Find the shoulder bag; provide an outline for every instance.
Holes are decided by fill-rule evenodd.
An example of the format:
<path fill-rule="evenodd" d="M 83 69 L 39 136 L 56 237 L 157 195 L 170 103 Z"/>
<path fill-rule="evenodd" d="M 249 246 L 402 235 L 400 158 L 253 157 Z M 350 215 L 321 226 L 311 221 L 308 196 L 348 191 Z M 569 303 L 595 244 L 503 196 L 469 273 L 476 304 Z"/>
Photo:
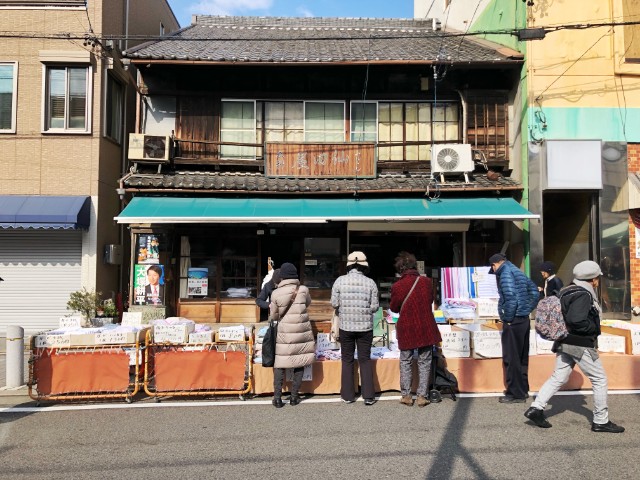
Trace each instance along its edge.
<path fill-rule="evenodd" d="M 407 295 L 403 301 L 401 305 L 400 312 L 398 312 L 399 316 L 399 321 L 402 317 L 401 313 L 402 311 L 402 309 L 407 300 L 410 296 L 414 290 L 420 278 L 419 274 Z"/>
<path fill-rule="evenodd" d="M 340 340 L 339 332 L 340 328 L 340 318 L 338 313 L 338 309 L 335 309 L 332 318 L 331 322 L 330 341 L 333 342 L 339 342 Z"/>
<path fill-rule="evenodd" d="M 273 367 L 275 363 L 276 349 L 276 344 L 278 325 L 280 318 L 284 317 L 294 302 L 298 292 L 299 285 L 294 291 L 288 304 L 282 315 L 274 314 L 269 320 L 269 325 L 263 340 L 262 353 L 262 365 L 265 367 Z"/>

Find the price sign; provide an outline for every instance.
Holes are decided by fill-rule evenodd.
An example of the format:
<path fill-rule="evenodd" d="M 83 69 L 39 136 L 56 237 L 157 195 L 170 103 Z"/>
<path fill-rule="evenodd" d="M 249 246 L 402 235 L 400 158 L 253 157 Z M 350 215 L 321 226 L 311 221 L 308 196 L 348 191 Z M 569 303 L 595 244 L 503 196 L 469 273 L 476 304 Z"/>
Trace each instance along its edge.
<path fill-rule="evenodd" d="M 340 349 L 340 345 L 336 342 L 332 342 L 330 338 L 332 336 L 328 333 L 318 333 L 317 336 L 316 351 L 320 352 L 328 350 L 336 350 Z"/>
<path fill-rule="evenodd" d="M 73 317 L 61 317 L 59 320 L 59 327 L 62 328 L 78 328 L 82 327 L 82 319 L 81 317 L 77 317 L 71 316 Z"/>
<path fill-rule="evenodd" d="M 64 347 L 70 346 L 71 342 L 69 334 L 61 334 L 57 335 L 49 334 L 45 334 L 36 336 L 35 343 L 36 348 Z"/>
<path fill-rule="evenodd" d="M 244 326 L 238 326 L 236 327 L 221 327 L 219 330 L 219 335 L 218 337 L 220 341 L 245 341 L 245 331 Z"/>
<path fill-rule="evenodd" d="M 142 326 L 142 312 L 123 312 L 122 325 L 124 326 Z"/>

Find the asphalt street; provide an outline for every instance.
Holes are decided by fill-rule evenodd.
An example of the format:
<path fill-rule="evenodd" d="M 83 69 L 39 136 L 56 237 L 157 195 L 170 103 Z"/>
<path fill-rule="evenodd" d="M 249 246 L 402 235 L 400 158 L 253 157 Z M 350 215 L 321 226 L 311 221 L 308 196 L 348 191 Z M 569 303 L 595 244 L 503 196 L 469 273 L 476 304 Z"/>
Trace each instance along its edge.
<path fill-rule="evenodd" d="M 273 408 L 269 398 L 230 402 L 223 400 L 202 402 L 197 400 L 124 403 L 45 406 L 20 412 L 5 408 L 0 410 L 0 478 L 21 479 L 181 478 L 246 479 L 373 479 L 396 478 L 427 479 L 564 479 L 638 478 L 636 467 L 640 450 L 639 394 L 609 396 L 612 420 L 628 428 L 622 435 L 590 432 L 592 399 L 590 395 L 555 396 L 548 413 L 553 429 L 537 429 L 523 415 L 526 405 L 501 405 L 495 397 L 447 399 L 424 408 L 400 406 L 396 394 L 368 407 L 361 402 L 347 405 L 333 397 L 317 396 L 295 407 Z M 0 400 L 5 406 L 17 402 L 17 407 L 33 407 L 33 403 L 6 397 Z"/>

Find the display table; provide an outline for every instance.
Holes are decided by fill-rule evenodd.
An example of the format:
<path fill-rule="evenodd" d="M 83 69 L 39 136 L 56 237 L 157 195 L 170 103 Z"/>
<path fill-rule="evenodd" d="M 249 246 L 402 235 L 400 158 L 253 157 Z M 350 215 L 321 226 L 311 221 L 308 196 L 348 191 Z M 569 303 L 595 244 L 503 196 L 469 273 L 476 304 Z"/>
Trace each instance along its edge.
<path fill-rule="evenodd" d="M 463 393 L 498 393 L 504 390 L 502 359 L 446 358 L 447 368 L 458 380 L 458 390 Z M 617 354 L 600 354 L 608 378 L 609 390 L 640 389 L 640 356 Z M 313 363 L 313 381 L 302 382 L 301 393 L 330 394 L 338 394 L 340 390 L 341 361 L 323 361 Z M 391 391 L 399 391 L 399 359 L 380 359 L 373 360 L 374 384 L 376 392 Z M 530 357 L 529 370 L 530 389 L 537 392 L 553 371 L 556 355 L 537 355 Z M 254 394 L 273 393 L 273 369 L 254 365 Z M 591 389 L 591 383 L 576 366 L 563 390 Z M 359 381 L 356 361 L 356 372 L 354 378 Z M 414 375 L 414 392 L 418 376 Z"/>

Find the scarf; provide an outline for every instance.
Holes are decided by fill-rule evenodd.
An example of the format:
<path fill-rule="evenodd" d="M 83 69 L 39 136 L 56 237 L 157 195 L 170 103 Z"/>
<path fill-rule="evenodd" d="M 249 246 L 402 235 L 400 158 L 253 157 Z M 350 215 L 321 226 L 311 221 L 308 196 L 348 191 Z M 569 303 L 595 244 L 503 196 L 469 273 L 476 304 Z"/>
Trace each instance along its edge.
<path fill-rule="evenodd" d="M 576 285 L 583 288 L 588 291 L 591 295 L 593 301 L 593 305 L 597 310 L 599 315 L 603 314 L 602 313 L 602 309 L 597 299 L 595 292 L 591 283 L 583 280 L 574 279 L 573 282 Z"/>

